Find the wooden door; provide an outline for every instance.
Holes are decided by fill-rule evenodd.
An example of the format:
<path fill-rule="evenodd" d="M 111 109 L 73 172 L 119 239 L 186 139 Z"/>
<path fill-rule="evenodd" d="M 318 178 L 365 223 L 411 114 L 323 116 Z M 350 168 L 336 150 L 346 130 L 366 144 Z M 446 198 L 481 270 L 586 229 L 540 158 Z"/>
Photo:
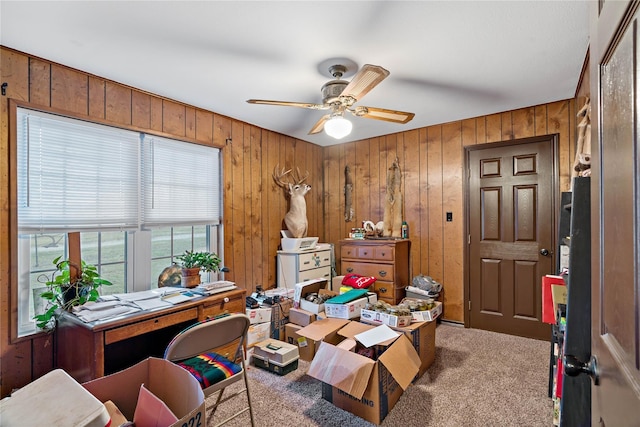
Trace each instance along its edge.
<path fill-rule="evenodd" d="M 555 155 L 556 141 L 554 136 L 545 136 L 516 141 L 468 151 L 468 228 L 469 232 L 468 283 L 469 307 L 468 326 L 475 328 L 522 336 L 549 340 L 551 335 L 550 325 L 541 322 L 541 276 L 553 273 L 555 254 L 555 203 L 557 192 L 554 178 L 557 173 Z"/>
<path fill-rule="evenodd" d="M 592 297 L 591 360 L 591 364 L 584 366 L 587 361 L 581 361 L 583 370 L 599 373 L 599 382 L 592 381 L 592 426 L 640 426 L 640 327 L 639 322 L 640 286 L 640 161 L 638 135 L 640 125 L 638 121 L 639 107 L 639 24 L 638 2 L 605 1 L 600 11 L 598 2 L 594 2 L 591 18 L 590 57 L 591 66 L 592 132 L 592 234 Z"/>

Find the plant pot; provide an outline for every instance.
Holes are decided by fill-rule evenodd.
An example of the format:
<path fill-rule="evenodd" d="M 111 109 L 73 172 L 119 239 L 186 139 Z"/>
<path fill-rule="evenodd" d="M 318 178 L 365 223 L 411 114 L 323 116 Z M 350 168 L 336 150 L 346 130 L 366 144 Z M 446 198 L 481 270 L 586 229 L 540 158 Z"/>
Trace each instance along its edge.
<path fill-rule="evenodd" d="M 200 267 L 195 267 L 193 268 L 184 268 L 180 271 L 182 275 L 181 280 L 182 287 L 189 288 L 195 287 L 201 283 L 200 272 Z"/>
<path fill-rule="evenodd" d="M 62 297 L 65 309 L 69 311 L 72 309 L 72 305 L 70 303 L 80 297 L 86 296 L 89 291 L 89 289 L 72 285 L 65 287 L 62 291 Z M 74 305 L 78 303 L 76 302 Z"/>

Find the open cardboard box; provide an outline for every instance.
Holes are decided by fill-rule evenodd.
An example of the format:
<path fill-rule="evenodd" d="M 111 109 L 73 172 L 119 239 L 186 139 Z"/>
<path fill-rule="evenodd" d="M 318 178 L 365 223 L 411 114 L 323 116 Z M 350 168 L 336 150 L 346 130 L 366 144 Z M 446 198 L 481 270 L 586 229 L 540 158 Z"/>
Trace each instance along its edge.
<path fill-rule="evenodd" d="M 396 403 L 404 391 L 412 382 L 420 367 L 421 361 L 410 340 L 403 334 L 399 334 L 396 338 L 378 343 L 376 347 L 385 347 L 376 361 L 365 357 L 344 348 L 323 341 L 309 367 L 307 374 L 323 382 L 322 393 L 324 399 L 339 407 L 375 424 L 380 424 Z M 339 336 L 357 339 L 375 327 L 357 322 L 349 322 L 344 328 L 338 331 Z M 387 328 L 385 325 L 378 328 Z"/>
<path fill-rule="evenodd" d="M 422 376 L 433 363 L 435 359 L 435 345 L 436 321 L 430 322 L 416 322 L 403 327 L 390 327 L 395 331 L 403 333 L 409 338 L 421 361 L 420 368 L 416 380 Z M 364 317 L 361 317 L 360 322 L 369 323 L 374 325 L 378 323 L 371 322 Z"/>
<path fill-rule="evenodd" d="M 140 392 L 140 386 L 142 385 L 166 405 L 179 420 L 167 427 L 179 427 L 185 425 L 205 425 L 205 400 L 203 391 L 197 380 L 185 369 L 165 359 L 150 357 L 127 369 L 81 384 L 85 389 L 102 402 L 111 400 L 128 420 L 133 421 Z"/>
<path fill-rule="evenodd" d="M 327 279 L 315 279 L 311 280 L 295 284 L 294 289 L 293 307 L 302 309 L 310 312 L 314 314 L 317 314 L 324 311 L 324 303 L 318 304 L 305 300 L 305 298 L 308 294 L 315 293 L 322 295 L 334 296 L 338 294 L 326 288 L 328 283 Z"/>

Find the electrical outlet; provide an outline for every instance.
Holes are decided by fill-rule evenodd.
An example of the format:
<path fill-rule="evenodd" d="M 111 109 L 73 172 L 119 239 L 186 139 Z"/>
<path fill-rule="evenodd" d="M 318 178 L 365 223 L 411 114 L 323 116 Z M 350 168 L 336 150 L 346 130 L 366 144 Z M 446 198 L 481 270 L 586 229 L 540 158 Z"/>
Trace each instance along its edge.
<path fill-rule="evenodd" d="M 453 218 L 452 212 L 447 212 L 446 215 L 446 221 L 448 222 L 452 222 Z"/>

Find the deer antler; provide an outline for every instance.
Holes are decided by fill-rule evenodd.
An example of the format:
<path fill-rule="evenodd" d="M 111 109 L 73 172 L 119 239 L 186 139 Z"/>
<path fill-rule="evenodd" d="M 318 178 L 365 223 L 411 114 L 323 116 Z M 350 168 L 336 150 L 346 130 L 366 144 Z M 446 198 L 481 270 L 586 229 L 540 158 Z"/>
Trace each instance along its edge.
<path fill-rule="evenodd" d="M 272 174 L 274 181 L 280 186 L 288 190 L 289 187 L 289 183 L 282 180 L 283 177 L 287 175 L 291 172 L 291 169 L 285 171 L 284 166 L 280 171 L 279 164 L 277 164 L 274 169 L 273 173 Z"/>
<path fill-rule="evenodd" d="M 285 168 L 280 169 L 279 164 L 275 166 L 272 176 L 275 182 L 280 186 L 288 190 L 290 184 L 298 185 L 303 183 L 307 179 L 309 175 L 309 171 L 305 172 L 304 176 L 301 175 L 300 169 L 296 167 L 296 173 L 291 173 L 292 169 L 285 170 Z M 282 179 L 288 175 L 294 182 L 285 181 Z"/>
<path fill-rule="evenodd" d="M 307 179 L 309 175 L 309 171 L 308 170 L 306 171 L 304 176 L 301 176 L 300 170 L 297 166 L 295 175 L 292 175 L 293 179 L 294 178 L 296 184 L 301 184 Z"/>

